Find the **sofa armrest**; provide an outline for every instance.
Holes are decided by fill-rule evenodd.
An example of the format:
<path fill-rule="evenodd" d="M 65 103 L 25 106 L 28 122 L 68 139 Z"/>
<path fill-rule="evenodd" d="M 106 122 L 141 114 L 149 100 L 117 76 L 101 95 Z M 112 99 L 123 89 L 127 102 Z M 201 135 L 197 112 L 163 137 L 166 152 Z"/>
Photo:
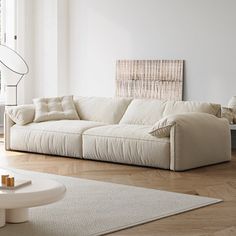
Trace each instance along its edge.
<path fill-rule="evenodd" d="M 4 120 L 4 134 L 5 144 L 5 148 L 6 150 L 10 150 L 10 130 L 11 128 L 15 123 L 5 111 Z"/>
<path fill-rule="evenodd" d="M 171 152 L 170 163 L 170 170 L 181 171 L 207 165 L 228 161 L 231 159 L 231 139 L 229 125 L 228 121 L 205 113 L 185 113 L 185 114 L 176 115 L 175 124 L 170 131 Z"/>
<path fill-rule="evenodd" d="M 33 122 L 35 113 L 35 108 L 33 104 L 28 104 L 30 105 L 22 105 L 14 107 L 7 107 L 5 110 L 4 122 L 5 138 L 5 148 L 6 150 L 10 150 L 10 130 L 11 128 L 14 124 L 23 125 Z"/>

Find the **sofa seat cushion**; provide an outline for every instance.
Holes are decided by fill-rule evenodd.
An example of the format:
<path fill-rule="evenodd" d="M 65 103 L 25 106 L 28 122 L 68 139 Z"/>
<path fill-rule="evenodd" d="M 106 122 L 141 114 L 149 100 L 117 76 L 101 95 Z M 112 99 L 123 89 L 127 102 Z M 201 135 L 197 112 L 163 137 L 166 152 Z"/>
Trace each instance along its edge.
<path fill-rule="evenodd" d="M 77 120 L 60 120 L 58 121 L 50 121 L 38 123 L 31 123 L 25 126 L 15 125 L 11 127 L 10 144 L 10 148 L 14 150 L 18 150 L 30 152 L 42 153 L 55 155 L 75 157 L 82 157 L 82 133 L 86 130 L 93 127 L 104 125 L 103 123 L 97 122 Z"/>
<path fill-rule="evenodd" d="M 169 169 L 170 163 L 170 142 L 169 138 L 158 138 L 151 135 L 147 132 L 150 130 L 151 126 L 130 125 L 110 125 L 106 126 L 98 127 L 87 130 L 83 134 L 83 157 L 87 159 L 101 160 L 106 161 L 116 162 L 130 164 L 158 167 L 162 168 Z"/>

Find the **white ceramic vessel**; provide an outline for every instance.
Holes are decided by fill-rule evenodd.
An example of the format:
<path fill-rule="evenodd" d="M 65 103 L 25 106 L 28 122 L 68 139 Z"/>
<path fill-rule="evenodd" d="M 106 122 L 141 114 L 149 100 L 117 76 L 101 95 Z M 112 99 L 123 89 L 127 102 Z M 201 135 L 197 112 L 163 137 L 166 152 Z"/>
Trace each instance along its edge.
<path fill-rule="evenodd" d="M 4 226 L 6 222 L 13 223 L 20 223 L 25 222 L 29 220 L 28 213 L 28 208 L 49 204 L 57 201 L 63 198 L 65 194 L 66 190 L 65 186 L 57 181 L 44 179 L 32 179 L 32 184 L 13 190 L 0 190 L 0 227 Z"/>

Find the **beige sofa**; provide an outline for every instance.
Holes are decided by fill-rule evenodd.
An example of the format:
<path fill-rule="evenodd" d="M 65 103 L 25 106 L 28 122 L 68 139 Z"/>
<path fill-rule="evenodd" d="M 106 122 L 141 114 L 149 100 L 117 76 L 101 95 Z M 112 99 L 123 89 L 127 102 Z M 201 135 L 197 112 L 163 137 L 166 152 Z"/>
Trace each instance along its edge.
<path fill-rule="evenodd" d="M 220 105 L 207 103 L 193 102 L 189 101 L 185 102 L 163 101 L 143 99 L 114 98 L 76 97 L 74 101 L 80 120 L 63 120 L 34 123 L 32 115 L 29 125 L 21 125 L 15 124 L 11 118 L 6 113 L 5 122 L 5 144 L 7 150 L 14 150 L 72 157 L 129 164 L 161 168 L 179 171 L 212 164 L 228 161 L 231 159 L 231 149 L 229 125 L 227 120 L 220 118 Z M 158 138 L 149 134 L 151 128 L 159 119 L 172 114 L 182 114 L 176 117 L 176 125 L 171 128 L 169 137 L 162 138 Z M 22 110 L 34 111 L 34 105 L 23 106 Z"/>

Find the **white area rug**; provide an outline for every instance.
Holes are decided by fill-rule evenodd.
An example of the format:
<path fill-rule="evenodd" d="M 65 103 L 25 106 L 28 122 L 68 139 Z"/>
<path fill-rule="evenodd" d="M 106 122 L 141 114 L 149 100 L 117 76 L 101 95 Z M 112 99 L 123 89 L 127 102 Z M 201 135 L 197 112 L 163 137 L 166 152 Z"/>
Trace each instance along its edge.
<path fill-rule="evenodd" d="M 41 207 L 31 208 L 30 213 L 30 221 L 22 224 L 8 224 L 4 227 L 0 229 L 0 236 L 75 236 L 100 235 L 148 222 L 215 203 L 219 202 L 222 200 L 210 198 L 156 190 L 122 185 L 68 177 L 11 169 L 12 171 L 21 175 L 31 175 L 38 178 L 50 178 L 58 181 L 64 184 L 67 188 L 67 192 L 64 199 L 56 203 Z"/>

